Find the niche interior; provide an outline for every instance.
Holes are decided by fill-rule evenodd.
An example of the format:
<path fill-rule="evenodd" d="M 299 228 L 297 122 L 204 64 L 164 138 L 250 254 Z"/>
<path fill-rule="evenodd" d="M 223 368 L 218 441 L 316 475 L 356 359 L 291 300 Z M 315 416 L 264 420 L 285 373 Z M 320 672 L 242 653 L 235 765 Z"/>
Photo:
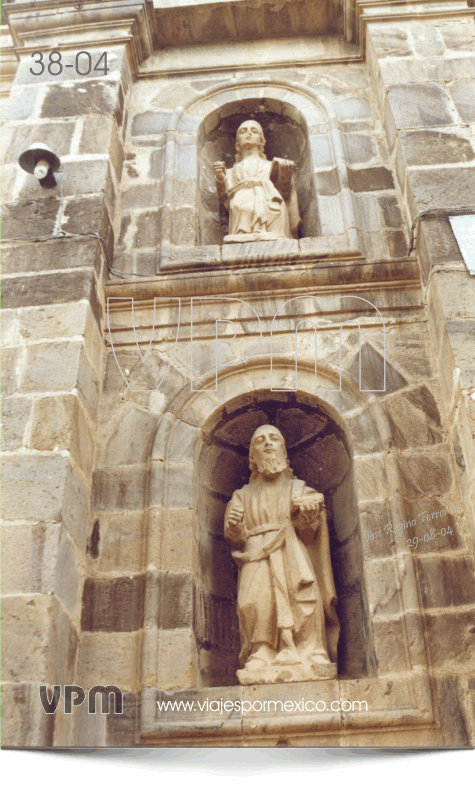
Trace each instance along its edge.
<path fill-rule="evenodd" d="M 258 426 L 269 423 L 278 427 L 285 438 L 289 460 L 295 475 L 317 490 L 324 493 L 329 522 L 332 563 L 338 599 L 337 611 L 341 627 L 338 649 L 338 677 L 361 678 L 371 675 L 374 657 L 370 643 L 369 622 L 363 575 L 363 561 L 353 485 L 352 458 L 344 432 L 335 420 L 310 396 L 293 393 L 277 398 L 269 391 L 269 397 L 243 397 L 243 405 L 221 413 L 215 423 L 208 424 L 197 462 L 197 540 L 198 566 L 195 572 L 195 597 L 194 630 L 198 648 L 201 685 L 207 687 L 235 684 L 240 644 L 236 604 L 238 572 L 223 532 L 223 522 L 226 505 L 235 489 L 241 488 L 249 479 L 248 451 L 252 435 Z"/>
<path fill-rule="evenodd" d="M 236 130 L 245 119 L 254 119 L 262 126 L 266 140 L 265 155 L 270 160 L 277 156 L 293 160 L 295 164 L 294 176 L 302 222 L 299 231 L 299 237 L 316 237 L 320 234 L 311 154 L 308 138 L 307 125 L 302 115 L 295 107 L 273 99 L 259 98 L 226 104 L 219 109 L 219 121 L 213 128 L 210 118 L 216 119 L 215 114 L 203 120 L 198 135 L 198 225 L 199 243 L 203 245 L 222 245 L 224 235 L 227 234 L 228 214 L 218 197 L 215 186 L 215 178 L 212 166 L 216 160 L 224 161 L 227 169 L 234 165 Z"/>

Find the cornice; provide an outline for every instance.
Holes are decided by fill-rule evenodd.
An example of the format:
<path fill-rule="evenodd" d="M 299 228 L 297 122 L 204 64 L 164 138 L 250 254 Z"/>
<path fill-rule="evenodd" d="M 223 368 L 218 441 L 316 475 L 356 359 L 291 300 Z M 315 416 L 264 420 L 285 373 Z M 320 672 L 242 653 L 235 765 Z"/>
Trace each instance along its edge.
<path fill-rule="evenodd" d="M 467 16 L 475 19 L 475 0 L 417 0 L 409 3 L 402 0 L 356 0 L 356 18 L 355 41 L 364 53 L 366 38 L 366 29 L 368 24 L 383 23 L 397 23 L 415 21 L 429 21 L 439 19 L 446 19 Z"/>
<path fill-rule="evenodd" d="M 81 0 L 76 3 L 69 0 L 37 0 L 27 3 L 15 3 L 3 10 L 7 20 L 15 52 L 18 58 L 24 54 L 29 54 L 35 50 L 43 50 L 88 47 L 110 47 L 116 45 L 130 45 L 133 69 L 136 73 L 140 64 L 150 56 L 155 48 L 153 6 L 149 0 Z"/>

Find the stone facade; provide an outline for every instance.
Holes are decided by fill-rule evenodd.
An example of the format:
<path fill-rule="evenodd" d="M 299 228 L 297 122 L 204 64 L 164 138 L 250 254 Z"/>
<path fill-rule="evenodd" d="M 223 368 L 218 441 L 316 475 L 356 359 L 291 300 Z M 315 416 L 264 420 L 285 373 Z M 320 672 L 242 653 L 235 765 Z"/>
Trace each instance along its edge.
<path fill-rule="evenodd" d="M 475 24 L 469 2 L 399 4 L 298 2 L 263 4 L 249 0 L 154 7 L 148 0 L 109 0 L 78 5 L 40 0 L 2 6 L 4 96 L 2 137 L 3 257 L 2 745 L 9 746 L 253 745 L 466 747 L 475 745 L 475 358 L 475 288 L 447 219 L 450 211 L 475 207 Z M 236 572 L 223 532 L 224 510 L 233 492 L 248 481 L 248 446 L 255 428 L 270 422 L 283 432 L 293 472 L 326 497 L 340 628 L 337 681 L 237 686 Z M 292 159 L 302 221 L 299 238 L 224 245 L 226 222 L 214 185 L 213 161 L 232 162 L 236 126 L 251 116 L 266 129 L 267 155 Z M 308 713 L 159 711 L 156 699 L 298 700 L 366 700 L 369 710 Z M 70 713 L 45 714 L 38 695 L 39 684 L 115 685 L 124 693 L 124 713 L 87 714 L 87 700 Z M 63 161 L 56 188 L 46 190 L 18 167 L 18 156 L 34 141 L 44 141 Z M 109 71 L 31 75 L 32 52 L 60 51 L 64 65 L 89 51 L 93 67 L 106 51 Z"/>

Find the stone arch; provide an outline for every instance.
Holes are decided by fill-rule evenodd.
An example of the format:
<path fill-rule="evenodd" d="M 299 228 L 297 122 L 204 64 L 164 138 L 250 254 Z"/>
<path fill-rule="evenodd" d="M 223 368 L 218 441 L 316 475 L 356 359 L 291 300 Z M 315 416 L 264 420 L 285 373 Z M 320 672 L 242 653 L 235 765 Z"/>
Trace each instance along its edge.
<path fill-rule="evenodd" d="M 306 218 L 302 236 L 314 237 L 316 231 L 320 237 L 342 235 L 342 248 L 349 245 L 355 249 L 359 247 L 356 216 L 349 184 L 347 160 L 341 125 L 330 102 L 307 86 L 279 80 L 242 81 L 236 80 L 210 89 L 188 102 L 185 107 L 170 115 L 166 137 L 165 156 L 163 160 L 163 203 L 169 207 L 163 215 L 161 226 L 161 258 L 165 261 L 185 257 L 184 247 L 201 245 L 198 207 L 204 203 L 199 191 L 213 188 L 209 183 L 206 189 L 200 173 L 199 143 L 206 140 L 234 110 L 238 115 L 240 107 L 248 111 L 253 102 L 257 112 L 259 105 L 264 105 L 264 111 L 286 119 L 289 126 L 297 125 L 302 132 L 308 146 L 304 156 L 317 169 L 325 168 L 325 179 L 333 185 L 318 189 L 315 176 L 308 167 L 308 178 L 311 185 L 304 186 L 305 169 L 302 168 L 301 191 L 308 201 L 304 209 Z M 219 218 L 214 220 L 214 230 L 204 235 L 211 239 L 211 244 L 220 245 Z M 317 203 L 318 229 L 315 221 L 310 222 L 312 196 Z"/>
<path fill-rule="evenodd" d="M 224 160 L 228 169 L 234 164 L 236 130 L 246 118 L 255 119 L 262 126 L 266 140 L 265 153 L 267 158 L 280 157 L 291 159 L 295 164 L 294 176 L 301 218 L 299 237 L 317 237 L 319 233 L 318 215 L 307 124 L 303 115 L 297 108 L 284 101 L 258 97 L 239 100 L 220 106 L 216 126 L 212 130 L 206 117 L 198 130 L 198 189 L 197 193 L 198 223 L 198 239 L 201 244 L 221 244 L 227 229 L 227 214 L 216 193 L 212 165 L 215 160 Z"/>
<path fill-rule="evenodd" d="M 192 573 L 194 601 L 192 632 L 195 646 L 196 684 L 207 687 L 234 684 L 239 642 L 236 606 L 237 573 L 221 528 L 225 507 L 233 491 L 248 480 L 247 446 L 254 429 L 264 421 L 278 424 L 286 438 L 291 463 L 297 476 L 325 494 L 329 514 L 333 565 L 340 602 L 338 610 L 342 628 L 338 658 L 340 676 L 360 678 L 368 675 L 372 670 L 374 657 L 363 575 L 363 562 L 352 463 L 352 439 L 342 414 L 343 402 L 349 412 L 365 403 L 364 397 L 348 383 L 344 386 L 345 396 L 330 392 L 328 401 L 311 394 L 312 374 L 310 368 L 303 370 L 303 381 L 298 392 L 273 394 L 269 389 L 243 389 L 242 368 L 236 367 L 219 375 L 219 399 L 211 392 L 181 393 L 169 408 L 170 427 L 165 447 L 165 458 L 173 469 L 167 479 L 175 490 L 176 464 L 186 462 L 188 477 L 193 475 L 192 520 L 189 531 L 193 539 Z M 263 359 L 246 370 L 256 384 L 263 384 L 263 368 L 268 369 L 268 360 Z M 327 370 L 325 375 L 329 386 L 335 387 L 336 375 Z M 213 386 L 211 379 L 200 383 L 204 390 Z M 331 466 L 318 466 L 318 460 L 323 458 Z M 283 361 L 278 364 L 283 370 L 289 365 Z M 187 446 L 183 442 L 186 435 L 191 440 Z M 192 498 L 188 489 L 186 500 Z"/>

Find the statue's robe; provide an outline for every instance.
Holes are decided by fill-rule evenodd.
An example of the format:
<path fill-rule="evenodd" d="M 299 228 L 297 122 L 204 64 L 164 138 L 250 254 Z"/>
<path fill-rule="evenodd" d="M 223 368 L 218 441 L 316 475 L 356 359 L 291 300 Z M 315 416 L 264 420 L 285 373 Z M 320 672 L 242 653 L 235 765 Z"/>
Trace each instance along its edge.
<path fill-rule="evenodd" d="M 226 171 L 226 190 L 223 198 L 229 213 L 229 235 L 265 233 L 273 236 L 290 238 L 298 236 L 298 228 L 300 220 L 296 190 L 292 179 L 285 192 L 289 194 L 285 199 L 279 191 L 279 169 L 277 163 L 260 157 L 251 157 L 244 159 Z M 271 180 L 271 171 L 276 184 Z"/>
<path fill-rule="evenodd" d="M 293 477 L 289 469 L 274 479 L 265 479 L 259 475 L 252 476 L 249 483 L 234 493 L 225 513 L 225 536 L 233 547 L 232 554 L 239 568 L 237 607 L 241 640 L 240 665 L 244 665 L 254 644 L 267 643 L 277 654 L 280 629 L 292 629 L 297 651 L 303 662 L 316 653 L 327 656 L 335 662 L 339 625 L 335 609 L 336 595 L 330 559 L 328 531 L 324 508 L 321 513 L 314 549 L 316 553 L 314 570 L 307 549 L 291 523 L 291 498 L 317 494 L 303 482 Z M 228 520 L 229 513 L 233 508 L 245 512 L 242 527 L 231 525 Z"/>

